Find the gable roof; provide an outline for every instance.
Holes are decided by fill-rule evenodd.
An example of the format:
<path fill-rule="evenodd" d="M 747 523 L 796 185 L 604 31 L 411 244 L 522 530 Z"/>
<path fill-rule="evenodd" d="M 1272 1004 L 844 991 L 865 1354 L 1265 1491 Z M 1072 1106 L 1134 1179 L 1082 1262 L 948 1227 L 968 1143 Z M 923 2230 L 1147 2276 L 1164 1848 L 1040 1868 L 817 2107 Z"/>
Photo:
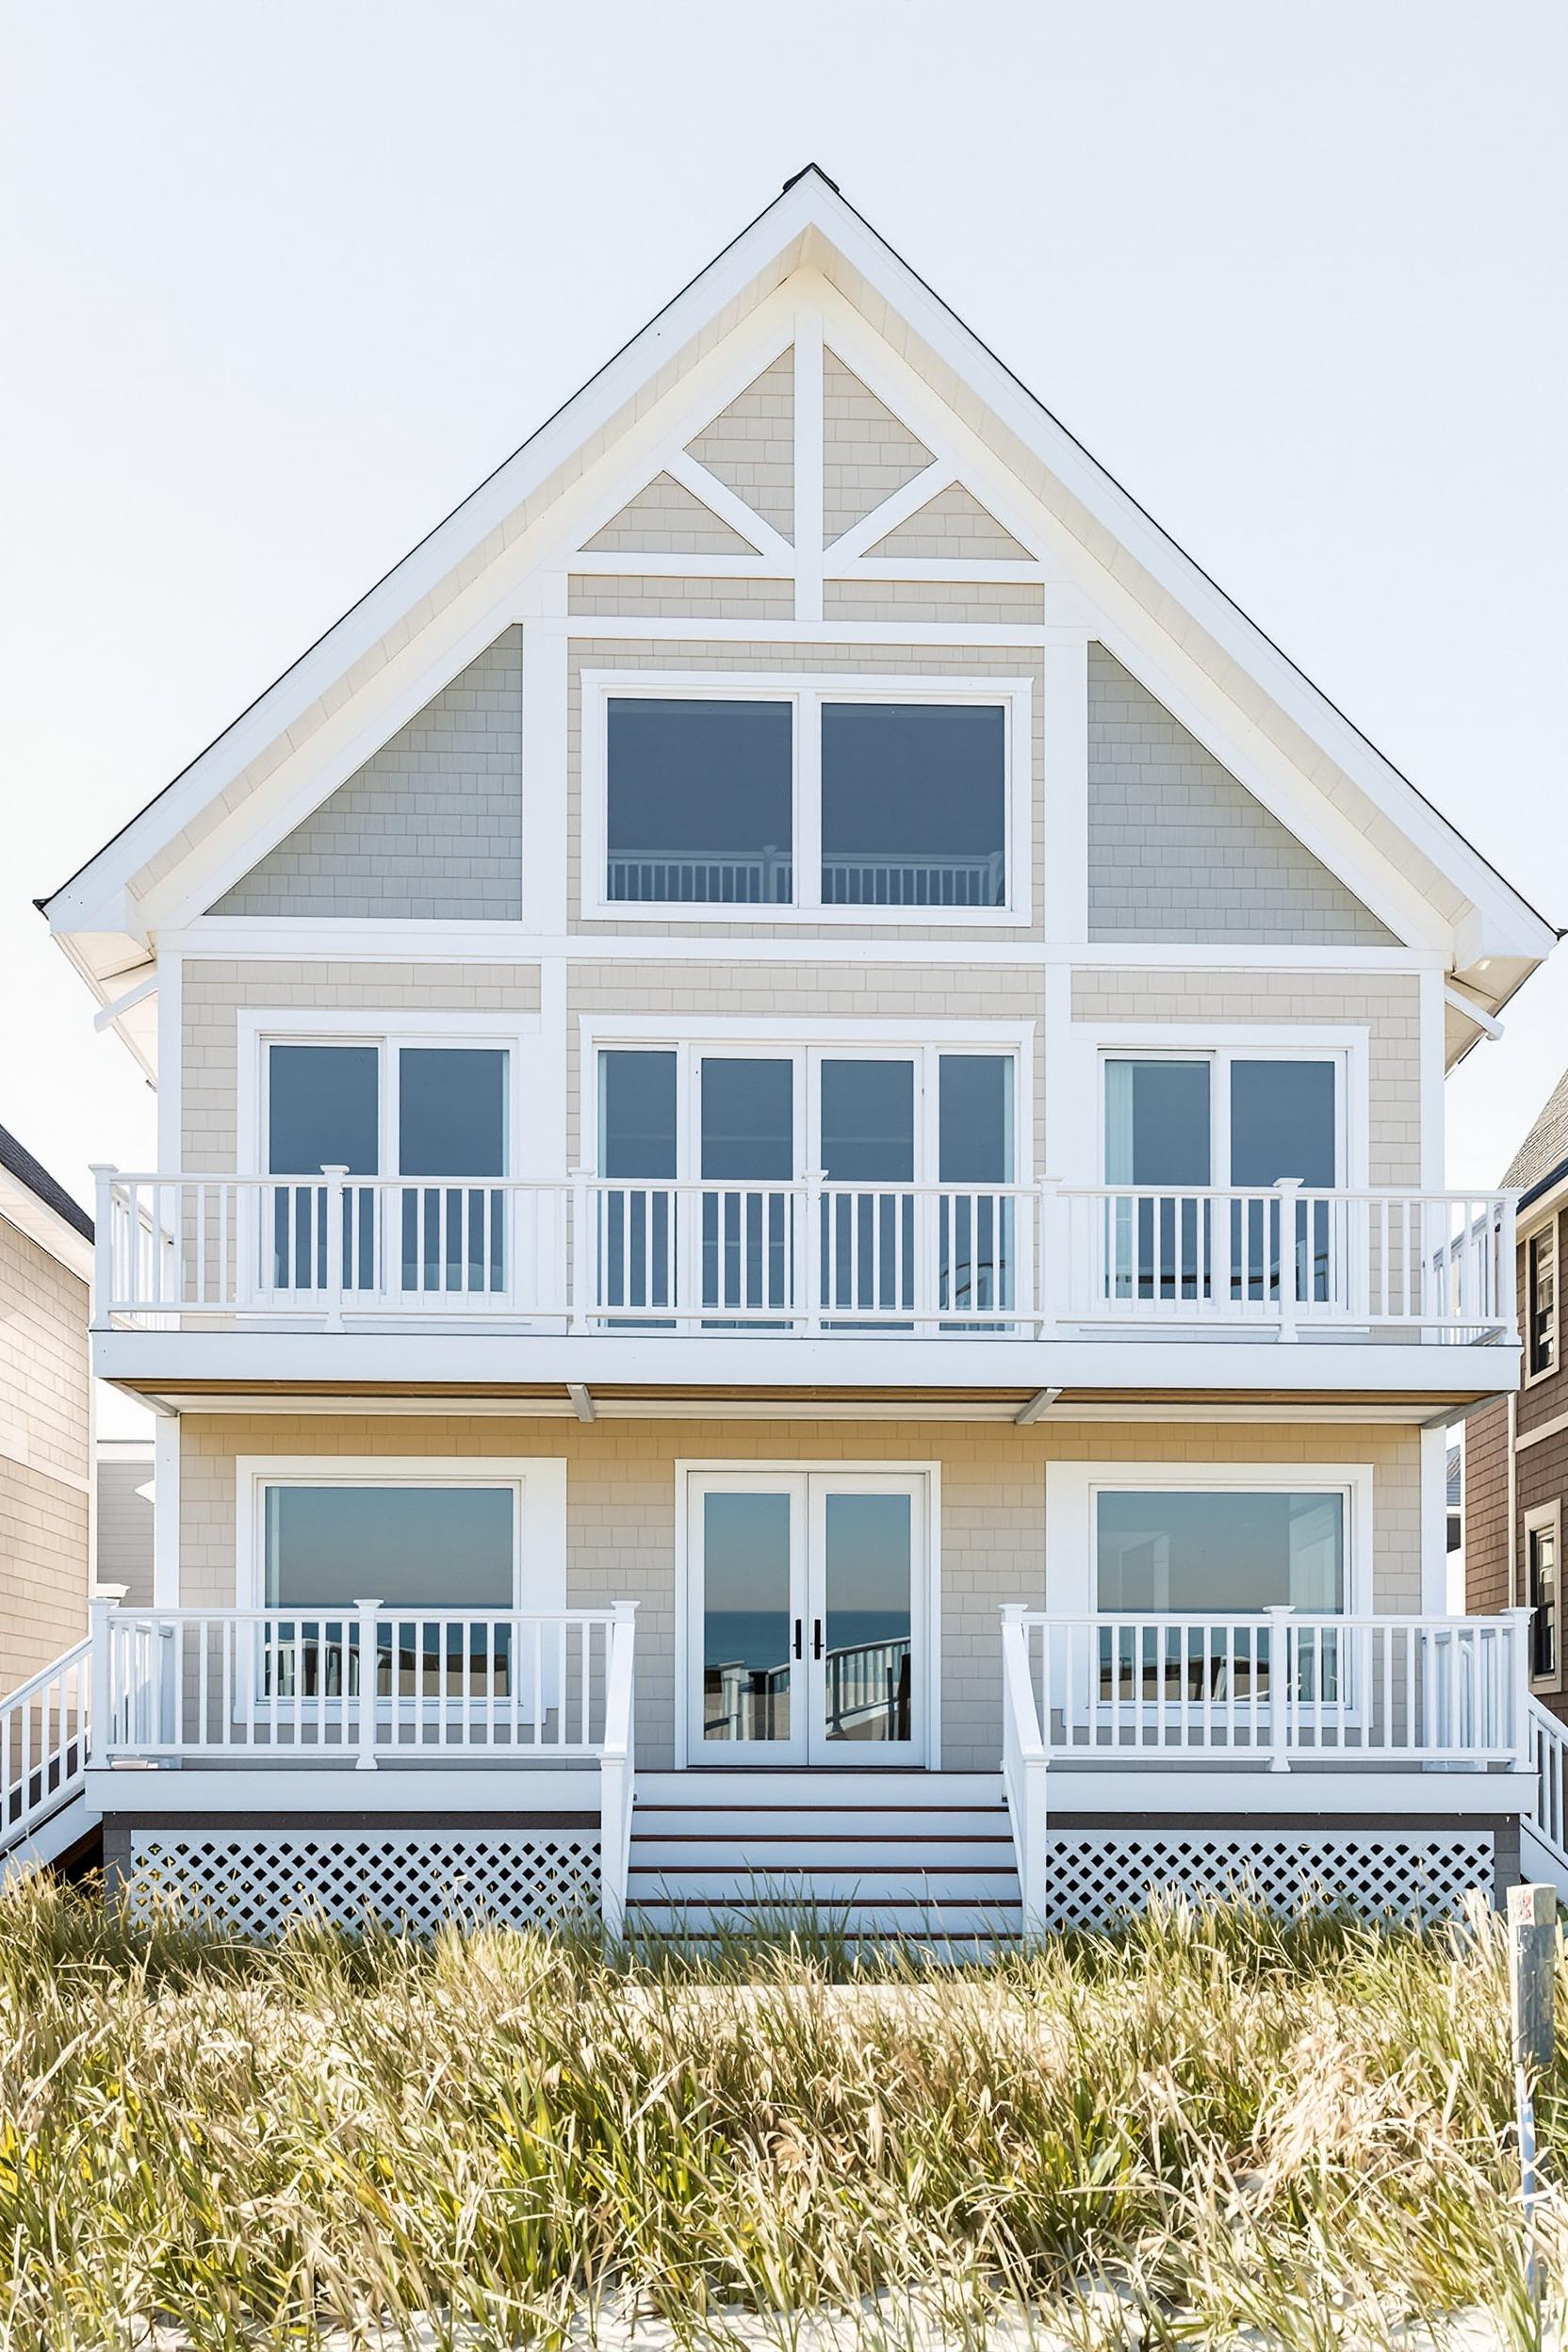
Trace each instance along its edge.
<path fill-rule="evenodd" d="M 0 1215 L 83 1280 L 90 1279 L 94 1220 L 13 1134 L 0 1126 Z"/>
<path fill-rule="evenodd" d="M 607 449 L 798 269 L 817 269 L 1043 505 L 1222 689 L 1348 822 L 1425 898 L 1456 937 L 1451 965 L 1485 1009 L 1496 1010 L 1554 942 L 1552 927 L 1248 617 L 842 197 L 835 183 L 809 165 L 659 313 L 83 867 L 41 905 L 98 994 L 106 1002 L 116 973 L 143 968 L 162 890 L 202 841 L 407 647 L 504 552 L 515 547 Z"/>
<path fill-rule="evenodd" d="M 1525 1206 L 1568 1171 L 1568 1070 L 1564 1071 L 1503 1177 L 1504 1185 L 1523 1187 L 1521 1206 Z"/>

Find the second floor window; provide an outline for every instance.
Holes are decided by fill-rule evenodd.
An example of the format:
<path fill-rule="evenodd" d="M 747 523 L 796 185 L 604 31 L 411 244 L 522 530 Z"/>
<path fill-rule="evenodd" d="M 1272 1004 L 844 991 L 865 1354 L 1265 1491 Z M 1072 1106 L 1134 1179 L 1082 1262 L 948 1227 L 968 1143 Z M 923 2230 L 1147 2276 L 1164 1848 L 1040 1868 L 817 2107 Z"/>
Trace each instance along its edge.
<path fill-rule="evenodd" d="M 1555 1368 L 1557 1343 L 1556 1317 L 1556 1219 L 1531 1237 L 1527 1246 L 1527 1323 L 1528 1374 L 1534 1378 Z"/>
<path fill-rule="evenodd" d="M 610 694 L 604 705 L 603 905 L 773 907 L 797 910 L 918 908 L 972 915 L 1007 909 L 1015 894 L 1010 858 L 1009 701 L 1005 692 L 972 698 L 826 695 L 818 688 L 780 689 L 776 694 L 695 696 Z"/>

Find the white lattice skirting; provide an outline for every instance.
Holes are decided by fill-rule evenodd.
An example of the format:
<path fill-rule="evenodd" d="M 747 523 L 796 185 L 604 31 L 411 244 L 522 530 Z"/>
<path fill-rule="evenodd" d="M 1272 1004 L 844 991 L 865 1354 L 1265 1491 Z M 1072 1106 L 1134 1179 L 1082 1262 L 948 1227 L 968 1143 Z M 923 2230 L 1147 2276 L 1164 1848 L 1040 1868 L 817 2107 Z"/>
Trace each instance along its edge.
<path fill-rule="evenodd" d="M 481 1831 L 358 1831 L 132 1832 L 127 1894 L 132 1912 L 144 1916 L 159 1901 L 171 1901 L 229 1930 L 261 1937 L 280 1932 L 290 1920 L 313 1916 L 355 1930 L 370 1918 L 397 1929 L 426 1934 L 445 1922 L 483 1919 L 509 1925 L 563 1924 L 597 1918 L 600 1887 L 598 1841 L 587 1829 Z"/>
<path fill-rule="evenodd" d="M 1250 1900 L 1283 1915 L 1324 1905 L 1348 1910 L 1364 1919 L 1432 1922 L 1455 1914 L 1467 1891 L 1480 1886 L 1491 1897 L 1496 1861 L 1493 1831 L 1413 1831 L 1278 1832 L 1217 1828 L 1187 1831 L 1117 1830 L 1072 1832 L 1052 1838 L 1048 1850 L 1048 1916 L 1054 1926 L 1096 1926 L 1142 1908 L 1152 1891 Z"/>

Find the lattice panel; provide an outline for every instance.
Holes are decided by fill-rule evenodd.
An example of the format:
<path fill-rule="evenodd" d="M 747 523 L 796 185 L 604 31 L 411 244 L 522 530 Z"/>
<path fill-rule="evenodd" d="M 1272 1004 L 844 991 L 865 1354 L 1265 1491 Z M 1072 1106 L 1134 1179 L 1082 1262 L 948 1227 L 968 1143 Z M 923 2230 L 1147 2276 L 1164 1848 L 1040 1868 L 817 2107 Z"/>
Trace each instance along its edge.
<path fill-rule="evenodd" d="M 1428 1924 L 1452 1915 L 1472 1888 L 1493 1889 L 1495 1862 L 1493 1832 L 1275 1832 L 1217 1829 L 1161 1832 L 1114 1830 L 1066 1835 L 1049 1842 L 1048 1882 L 1051 1922 L 1062 1926 L 1095 1926 L 1143 1908 L 1152 1890 L 1254 1901 L 1283 1915 L 1323 1905 L 1348 1909 L 1365 1919 L 1396 1919 Z"/>
<path fill-rule="evenodd" d="M 597 1917 L 601 1886 L 597 1838 L 565 1829 L 494 1832 L 318 1831 L 137 1832 L 132 1835 L 128 1895 L 132 1912 L 145 1915 L 155 1902 L 171 1901 L 229 1930 L 261 1937 L 279 1933 L 291 1920 L 313 1916 L 355 1930 L 369 1917 L 395 1928 L 428 1934 L 446 1921 L 483 1919 L 511 1925 L 558 1924 Z"/>

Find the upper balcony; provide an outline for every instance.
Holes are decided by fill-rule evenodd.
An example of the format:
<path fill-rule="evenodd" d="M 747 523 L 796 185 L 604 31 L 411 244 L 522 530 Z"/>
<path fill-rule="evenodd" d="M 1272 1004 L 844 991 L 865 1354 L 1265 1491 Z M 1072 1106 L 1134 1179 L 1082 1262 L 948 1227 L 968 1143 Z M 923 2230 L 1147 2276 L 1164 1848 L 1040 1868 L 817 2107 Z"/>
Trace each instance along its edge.
<path fill-rule="evenodd" d="M 938 1348 L 961 1383 L 1021 1347 L 1042 1342 L 1113 1352 L 1129 1341 L 1165 1343 L 1153 1380 L 1165 1380 L 1186 1342 L 1205 1348 L 1213 1380 L 1223 1380 L 1214 1343 L 1282 1343 L 1315 1356 L 1335 1343 L 1359 1349 L 1363 1382 L 1397 1379 L 1394 1352 L 1418 1347 L 1427 1373 L 1438 1374 L 1432 1350 L 1499 1350 L 1516 1342 L 1512 1195 L 1309 1188 L 1288 1181 L 1265 1189 L 843 1184 L 814 1176 L 765 1184 L 624 1182 L 580 1172 L 571 1181 L 369 1179 L 329 1168 L 317 1178 L 100 1173 L 96 1325 L 99 1331 L 416 1334 L 427 1342 L 487 1332 L 571 1343 L 576 1364 L 637 1380 L 653 1362 L 705 1380 L 793 1359 L 807 1379 L 872 1347 L 882 1376 Z M 1271 1348 L 1267 1374 L 1253 1351 L 1242 1384 L 1277 1383 L 1282 1357 Z M 1327 1360 L 1295 1385 L 1331 1385 Z M 1487 1384 L 1506 1386 L 1512 1374 L 1498 1360 Z"/>

